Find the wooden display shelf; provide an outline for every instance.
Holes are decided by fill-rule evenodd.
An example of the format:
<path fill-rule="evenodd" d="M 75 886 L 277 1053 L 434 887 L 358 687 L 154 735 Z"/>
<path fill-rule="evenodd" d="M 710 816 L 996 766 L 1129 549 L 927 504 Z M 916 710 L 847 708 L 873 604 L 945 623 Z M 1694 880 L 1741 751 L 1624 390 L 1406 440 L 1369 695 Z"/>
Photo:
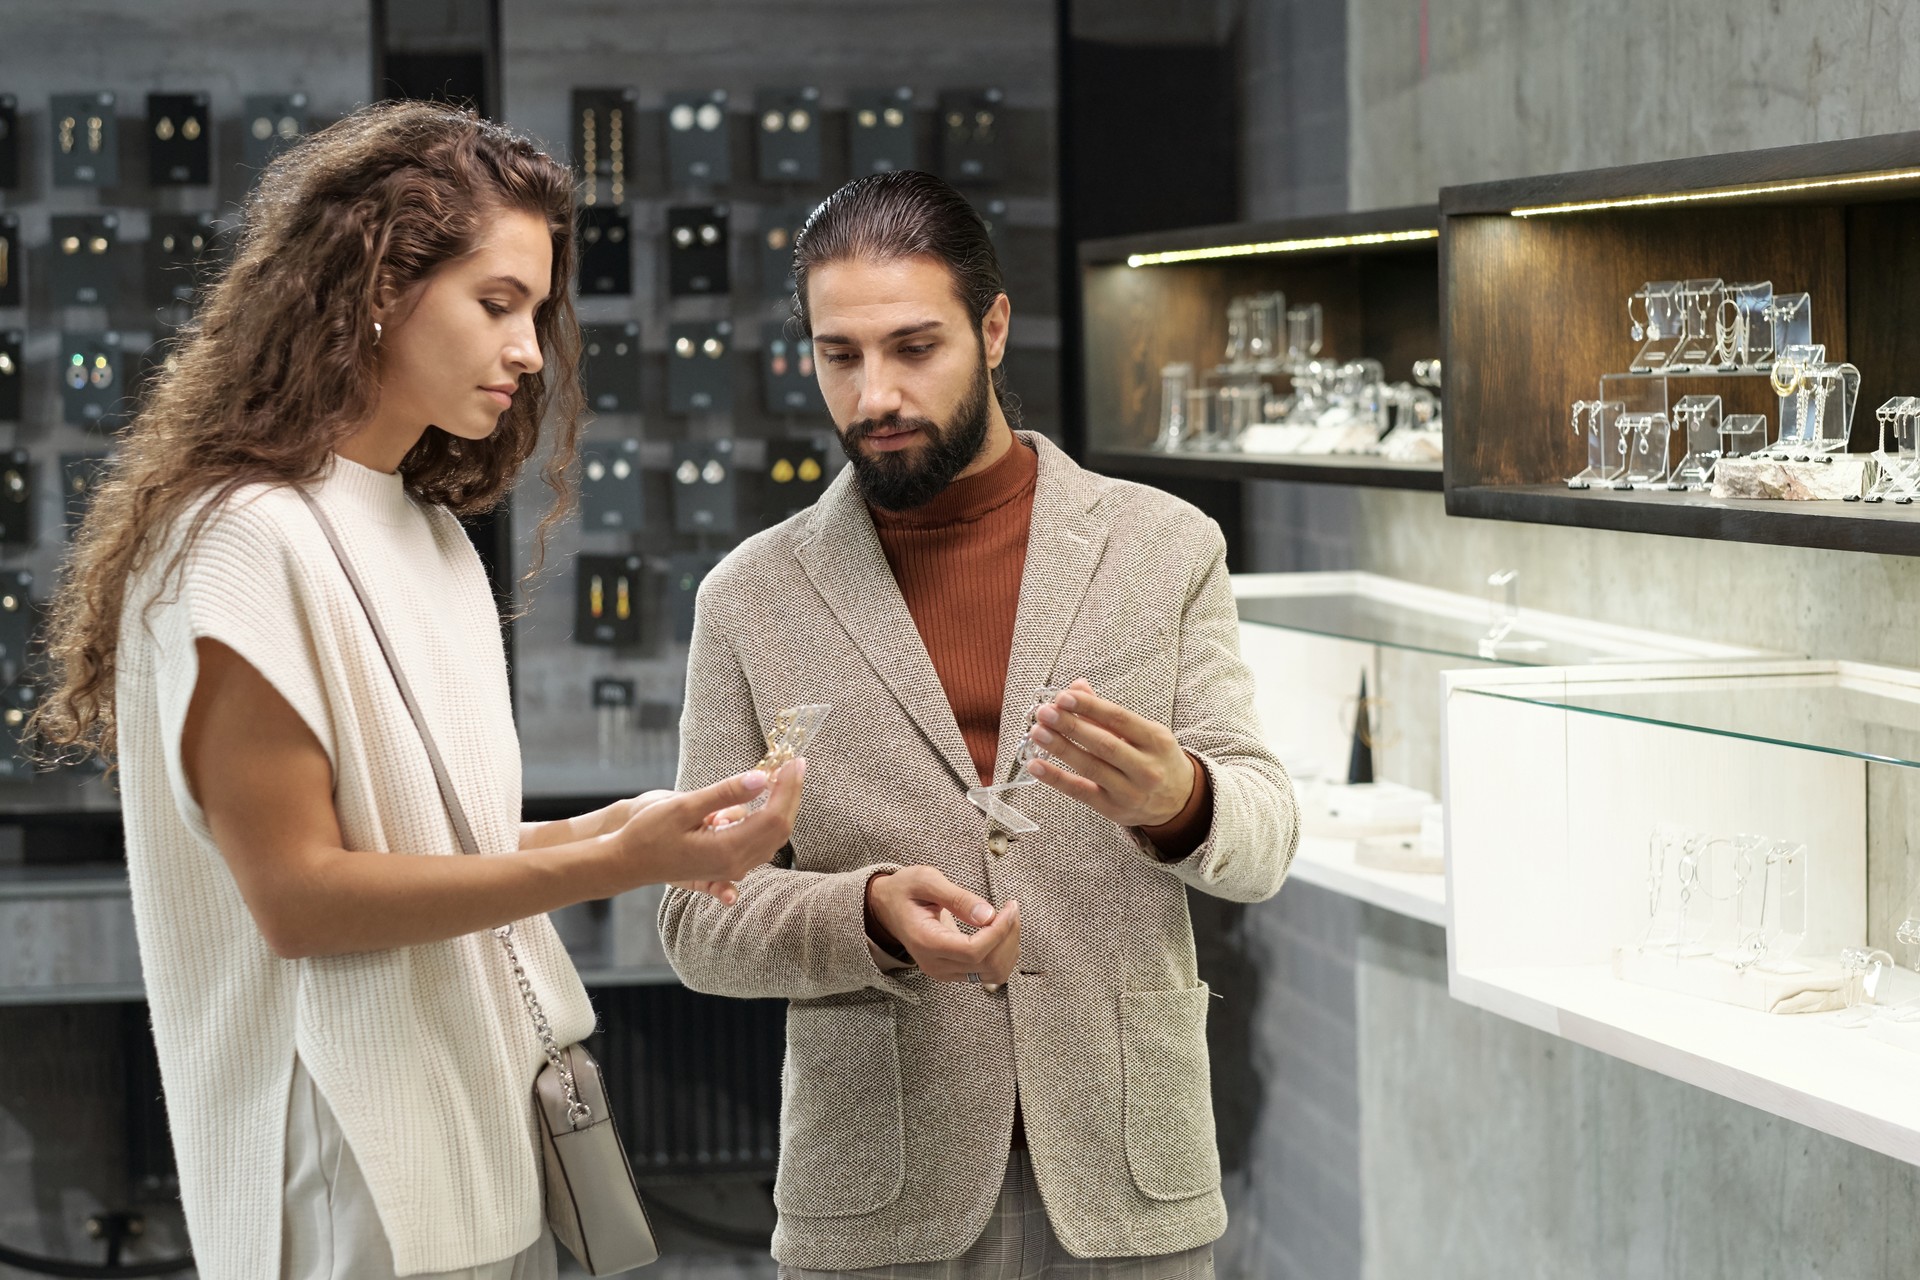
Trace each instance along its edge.
<path fill-rule="evenodd" d="M 1162 366 L 1187 361 L 1200 375 L 1217 365 L 1226 343 L 1226 307 L 1237 296 L 1276 290 L 1284 292 L 1290 306 L 1320 303 L 1323 314 L 1323 359 L 1377 358 L 1391 381 L 1408 380 L 1413 361 L 1441 355 L 1438 238 L 1365 243 L 1365 237 L 1438 230 L 1438 208 L 1416 207 L 1194 228 L 1086 242 L 1080 246 L 1083 327 L 1082 398 L 1087 420 L 1087 463 L 1095 469 L 1153 481 L 1266 479 L 1438 490 L 1438 467 L 1357 456 L 1169 455 L 1150 450 L 1159 429 Z M 1304 241 L 1309 247 L 1154 265 L 1128 266 L 1129 256 Z"/>
<path fill-rule="evenodd" d="M 1852 362 L 1862 373 L 1850 448 L 1862 453 L 1875 447 L 1875 408 L 1891 395 L 1920 392 L 1920 299 L 1911 282 L 1920 274 L 1920 132 L 1448 188 L 1441 193 L 1446 508 L 1450 514 L 1729 540 L 1920 555 L 1920 513 L 1891 503 L 1720 501 L 1700 492 L 1569 490 L 1563 482 L 1585 466 L 1585 443 L 1570 430 L 1570 404 L 1595 396 L 1602 375 L 1625 372 L 1636 348 L 1628 332 L 1627 297 L 1645 281 L 1713 277 L 1733 281 L 1771 281 L 1776 293 L 1810 293 L 1814 336 L 1832 360 Z M 1728 412 L 1761 412 L 1774 422 L 1778 403 L 1766 378 L 1677 372 L 1668 375 L 1672 397 L 1696 392 L 1722 395 Z"/>
<path fill-rule="evenodd" d="M 1162 479 L 1271 480 L 1397 488 L 1441 492 L 1442 471 L 1439 463 L 1410 463 L 1353 455 L 1283 456 L 1234 453 L 1169 453 L 1147 449 L 1092 449 L 1087 453 L 1086 465 L 1099 473 L 1150 481 Z"/>

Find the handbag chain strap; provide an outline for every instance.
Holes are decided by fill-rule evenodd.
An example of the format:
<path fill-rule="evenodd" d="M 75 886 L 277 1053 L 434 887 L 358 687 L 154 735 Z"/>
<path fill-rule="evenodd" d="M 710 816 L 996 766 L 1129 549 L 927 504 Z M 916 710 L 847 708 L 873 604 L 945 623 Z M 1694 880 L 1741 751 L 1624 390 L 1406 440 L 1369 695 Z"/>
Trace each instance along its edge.
<path fill-rule="evenodd" d="M 479 854 L 478 843 L 422 710 L 404 674 L 390 640 L 375 611 L 369 595 L 323 509 L 305 489 L 296 487 L 333 551 L 369 623 L 403 701 L 417 727 L 462 854 Z M 571 1066 L 558 1045 L 548 1019 L 514 946 L 511 922 L 494 928 L 491 933 L 500 941 L 545 1056 L 563 1084 L 569 1124 L 577 1129 L 591 1117 L 591 1109 L 581 1098 Z"/>

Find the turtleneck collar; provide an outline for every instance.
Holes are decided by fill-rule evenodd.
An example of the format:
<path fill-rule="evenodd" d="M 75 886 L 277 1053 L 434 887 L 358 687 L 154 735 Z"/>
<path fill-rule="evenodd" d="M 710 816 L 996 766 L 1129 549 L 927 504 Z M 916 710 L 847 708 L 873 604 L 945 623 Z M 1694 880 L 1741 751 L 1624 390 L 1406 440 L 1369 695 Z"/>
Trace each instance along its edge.
<path fill-rule="evenodd" d="M 984 471 L 951 482 L 948 487 L 923 506 L 907 511 L 889 511 L 867 504 L 876 525 L 891 528 L 933 528 L 976 521 L 1034 489 L 1038 470 L 1037 452 L 1016 435 L 1004 455 Z"/>
<path fill-rule="evenodd" d="M 319 485 L 320 492 L 350 507 L 378 523 L 391 526 L 402 526 L 417 517 L 417 508 L 406 490 L 403 476 L 397 472 L 384 474 L 335 453 Z"/>

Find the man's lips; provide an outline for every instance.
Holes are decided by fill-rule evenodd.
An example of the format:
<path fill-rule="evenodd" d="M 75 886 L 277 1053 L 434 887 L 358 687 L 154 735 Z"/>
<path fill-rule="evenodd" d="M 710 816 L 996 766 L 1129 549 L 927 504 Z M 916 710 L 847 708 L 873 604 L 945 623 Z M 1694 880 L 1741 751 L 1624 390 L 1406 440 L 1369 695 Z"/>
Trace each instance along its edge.
<path fill-rule="evenodd" d="M 896 451 L 905 447 L 920 435 L 920 428 L 903 428 L 884 433 L 874 432 L 864 437 L 866 443 L 877 451 Z"/>

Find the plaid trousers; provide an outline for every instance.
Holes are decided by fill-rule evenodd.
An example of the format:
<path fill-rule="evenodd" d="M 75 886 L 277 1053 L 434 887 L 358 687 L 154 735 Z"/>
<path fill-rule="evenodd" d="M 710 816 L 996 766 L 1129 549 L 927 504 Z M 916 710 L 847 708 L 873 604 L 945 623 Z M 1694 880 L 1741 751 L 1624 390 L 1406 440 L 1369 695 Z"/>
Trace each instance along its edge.
<path fill-rule="evenodd" d="M 1056 1238 L 1047 1217 L 1026 1149 L 1014 1148 L 1011 1153 L 1007 1175 L 993 1213 L 980 1239 L 959 1257 L 940 1261 L 904 1263 L 850 1271 L 823 1271 L 780 1265 L 779 1280 L 1214 1280 L 1211 1244 L 1169 1255 L 1142 1257 L 1079 1258 L 1068 1253 Z"/>

